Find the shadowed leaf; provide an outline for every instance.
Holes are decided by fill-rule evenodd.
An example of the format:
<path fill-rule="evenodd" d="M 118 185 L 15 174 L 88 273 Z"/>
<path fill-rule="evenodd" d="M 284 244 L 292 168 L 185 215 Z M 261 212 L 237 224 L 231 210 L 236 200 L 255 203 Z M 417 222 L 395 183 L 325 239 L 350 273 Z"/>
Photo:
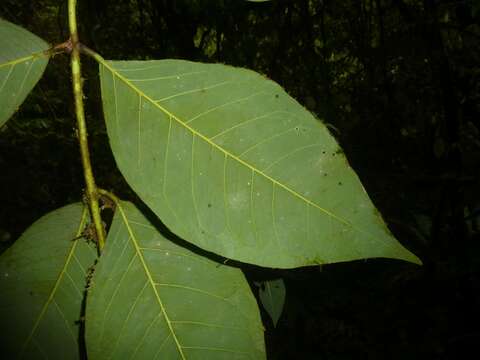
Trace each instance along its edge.
<path fill-rule="evenodd" d="M 92 266 L 96 258 L 96 249 L 81 239 L 73 240 L 81 234 L 86 223 L 88 211 L 80 203 L 67 206 L 47 214 L 32 225 L 0 258 L 0 319 L 1 325 L 0 343 L 2 358 L 9 359 L 23 358 L 28 359 L 79 359 L 79 325 L 88 269 Z"/>
<path fill-rule="evenodd" d="M 280 277 L 279 279 L 269 280 L 263 281 L 259 283 L 259 296 L 262 304 L 264 308 L 267 312 L 272 320 L 274 326 L 276 326 L 281 315 L 284 307 L 286 291 L 284 282 Z"/>
<path fill-rule="evenodd" d="M 12 116 L 41 77 L 48 62 L 48 56 L 42 53 L 49 48 L 48 44 L 36 36 L 24 29 L 0 18 L 0 127 Z"/>

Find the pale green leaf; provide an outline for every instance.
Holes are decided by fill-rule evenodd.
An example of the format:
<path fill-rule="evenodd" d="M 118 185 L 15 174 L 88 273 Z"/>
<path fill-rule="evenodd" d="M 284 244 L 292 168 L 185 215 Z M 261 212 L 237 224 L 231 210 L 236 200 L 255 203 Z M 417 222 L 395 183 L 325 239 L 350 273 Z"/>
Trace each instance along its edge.
<path fill-rule="evenodd" d="M 41 77 L 48 62 L 48 56 L 42 53 L 49 48 L 48 44 L 36 36 L 24 29 L 0 18 L 0 127 L 6 122 L 18 108 Z"/>
<path fill-rule="evenodd" d="M 0 345 L 2 358 L 7 359 L 23 358 L 28 359 L 80 359 L 79 349 L 80 323 L 87 274 L 96 259 L 96 250 L 83 239 L 75 240 L 81 233 L 86 223 L 88 212 L 82 204 L 78 203 L 61 208 L 46 215 L 33 224 L 0 258 L 0 323 L 2 324 L 0 332 Z"/>
<path fill-rule="evenodd" d="M 272 319 L 274 326 L 276 326 L 280 317 L 282 313 L 285 301 L 286 292 L 285 287 L 283 280 L 280 278 L 278 279 L 269 280 L 263 281 L 258 283 L 259 289 L 259 296 L 262 304 L 264 308 Z"/>
<path fill-rule="evenodd" d="M 239 269 L 215 262 L 179 246 L 164 238 L 152 224 L 130 203 L 122 202 L 117 208 L 104 250 L 95 271 L 87 299 L 86 332 L 87 347 L 89 359 L 255 359 L 265 359 L 263 332 L 257 305 L 246 280 Z"/>
<path fill-rule="evenodd" d="M 376 257 L 389 257 L 420 263 L 419 259 L 399 244 L 387 228 L 335 140 L 325 126 L 287 94 L 279 85 L 252 71 L 218 64 L 207 64 L 176 60 L 148 61 L 100 61 L 100 71 L 104 109 L 110 143 L 120 171 L 140 197 L 173 232 L 200 247 L 232 259 L 264 266 L 284 268 Z"/>

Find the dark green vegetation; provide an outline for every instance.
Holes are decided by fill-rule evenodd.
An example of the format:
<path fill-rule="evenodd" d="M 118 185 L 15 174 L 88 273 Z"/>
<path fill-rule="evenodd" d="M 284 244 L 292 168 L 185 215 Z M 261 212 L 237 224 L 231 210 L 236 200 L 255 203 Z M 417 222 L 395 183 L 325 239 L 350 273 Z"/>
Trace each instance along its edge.
<path fill-rule="evenodd" d="M 238 1 L 196 1 L 172 2 L 134 1 L 116 2 L 80 1 L 79 17 L 83 42 L 110 59 L 145 59 L 174 58 L 225 63 L 254 69 L 277 81 L 293 96 L 328 123 L 369 193 L 398 239 L 424 260 L 425 268 L 382 260 L 325 266 L 320 273 L 317 268 L 272 272 L 271 277 L 283 276 L 287 286 L 286 309 L 274 331 L 265 317 L 267 347 L 273 359 L 298 357 L 300 350 L 305 358 L 449 358 L 477 341 L 478 289 L 478 210 L 479 118 L 479 38 L 477 2 L 393 1 L 310 2 L 304 1 L 251 4 Z M 1 194 L 0 234 L 7 244 L 44 213 L 81 198 L 78 190 L 83 186 L 72 116 L 71 93 L 66 57 L 60 56 L 48 66 L 46 76 L 13 119 L 2 129 L 0 138 Z M 87 112 L 97 182 L 129 199 L 135 198 L 113 165 L 103 125 L 96 64 L 86 59 L 84 69 L 87 76 L 86 92 L 90 105 Z M 0 16 L 25 27 L 53 44 L 63 41 L 67 35 L 65 20 L 66 4 L 46 1 L 4 1 L 0 10 Z M 257 280 L 270 275 L 252 268 L 248 277 Z"/>

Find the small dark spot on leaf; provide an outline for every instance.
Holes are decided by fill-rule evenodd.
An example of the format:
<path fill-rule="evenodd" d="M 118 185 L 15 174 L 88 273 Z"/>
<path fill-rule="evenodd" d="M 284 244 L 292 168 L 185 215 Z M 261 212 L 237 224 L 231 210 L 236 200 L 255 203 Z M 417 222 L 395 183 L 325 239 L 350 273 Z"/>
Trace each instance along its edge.
<path fill-rule="evenodd" d="M 322 154 L 325 154 L 327 152 L 324 150 L 323 149 Z"/>
<path fill-rule="evenodd" d="M 342 182 L 338 182 L 338 185 L 341 186 L 342 184 Z"/>
<path fill-rule="evenodd" d="M 329 174 L 325 173 L 324 172 L 323 176 L 327 176 Z"/>
<path fill-rule="evenodd" d="M 210 204 L 209 202 L 207 206 L 209 207 L 207 208 L 209 208 L 213 207 L 212 206 L 211 202 Z"/>
<path fill-rule="evenodd" d="M 34 292 L 33 291 L 29 291 L 29 294 L 30 296 L 34 296 Z"/>
<path fill-rule="evenodd" d="M 275 94 L 275 98 L 278 98 L 280 96 L 277 94 Z"/>
<path fill-rule="evenodd" d="M 205 231 L 203 230 L 200 231 L 202 232 L 200 233 L 205 234 Z"/>
<path fill-rule="evenodd" d="M 335 154 L 342 154 L 343 153 L 342 149 L 338 148 L 335 152 Z"/>

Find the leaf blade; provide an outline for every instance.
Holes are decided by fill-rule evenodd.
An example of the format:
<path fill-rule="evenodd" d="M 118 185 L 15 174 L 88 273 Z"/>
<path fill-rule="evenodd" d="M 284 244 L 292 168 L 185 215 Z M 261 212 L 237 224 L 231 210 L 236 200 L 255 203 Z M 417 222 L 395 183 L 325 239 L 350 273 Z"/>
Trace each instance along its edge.
<path fill-rule="evenodd" d="M 48 49 L 49 45 L 41 39 L 22 28 L 0 18 L 0 53 L 0 127 L 12 116 L 41 77 L 48 62 L 48 56 L 43 53 Z"/>
<path fill-rule="evenodd" d="M 256 303 L 240 271 L 214 262 L 172 243 L 164 238 L 132 204 L 122 202 L 118 207 L 103 253 L 95 272 L 87 306 L 87 345 L 89 358 L 96 359 L 123 357 L 140 358 L 177 358 L 181 359 L 210 358 L 264 358 L 263 334 Z"/>
<path fill-rule="evenodd" d="M 261 301 L 264 308 L 267 312 L 272 320 L 274 326 L 275 328 L 282 313 L 285 301 L 286 292 L 285 285 L 283 279 L 280 278 L 276 279 L 268 280 L 259 282 L 259 296 Z"/>
<path fill-rule="evenodd" d="M 173 60 L 100 62 L 103 101 L 110 141 L 119 168 L 133 189 L 170 229 L 183 238 L 203 248 L 229 258 L 271 267 L 292 267 L 373 257 L 391 257 L 419 263 L 419 259 L 405 249 L 393 238 L 334 139 L 327 129 L 276 84 L 251 71 L 214 64 L 203 64 Z"/>
<path fill-rule="evenodd" d="M 96 255 L 95 250 L 84 241 L 74 239 L 81 234 L 87 218 L 87 210 L 78 203 L 61 208 L 46 215 L 33 224 L 0 258 L 0 288 L 2 292 L 0 299 L 0 317 L 2 321 L 2 332 L 0 339 L 3 354 L 10 358 L 24 357 L 29 358 L 45 357 L 80 359 L 78 339 L 79 335 L 79 326 L 75 323 L 80 320 L 84 290 L 86 285 L 86 274 L 89 267 L 93 265 Z"/>

